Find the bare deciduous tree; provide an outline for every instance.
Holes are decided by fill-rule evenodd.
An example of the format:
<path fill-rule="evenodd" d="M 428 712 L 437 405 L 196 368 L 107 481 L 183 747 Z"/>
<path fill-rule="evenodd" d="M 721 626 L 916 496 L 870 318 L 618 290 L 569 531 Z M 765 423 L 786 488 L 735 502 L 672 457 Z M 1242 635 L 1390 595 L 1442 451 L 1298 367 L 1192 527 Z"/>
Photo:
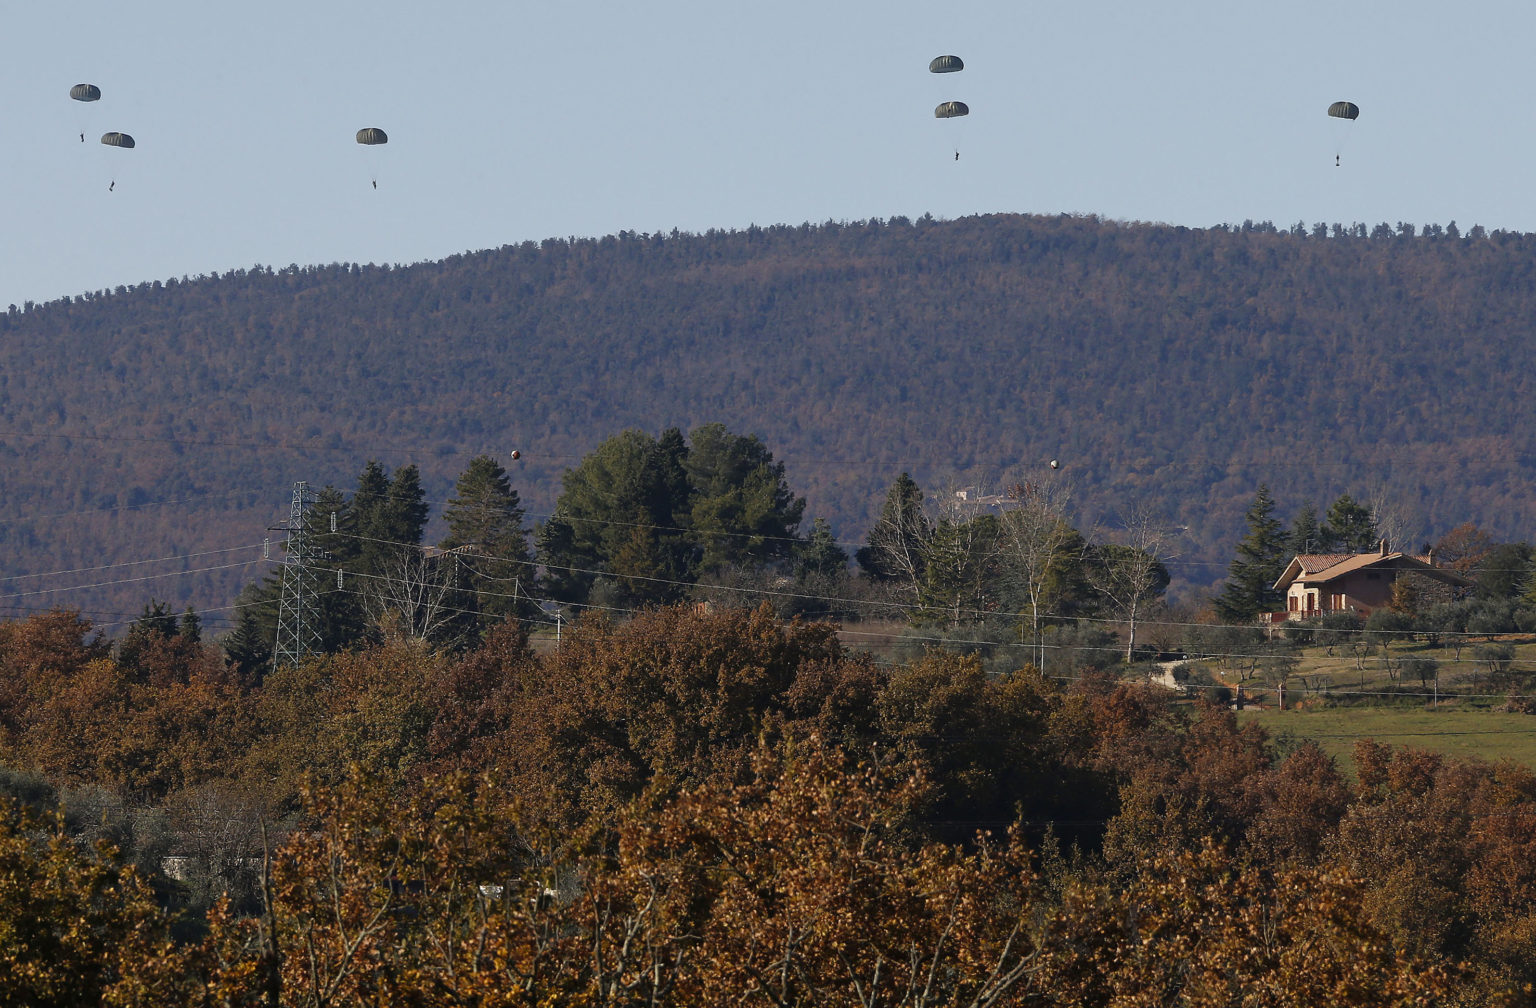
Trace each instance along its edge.
<path fill-rule="evenodd" d="M 1044 650 L 1041 631 L 1050 586 L 1063 564 L 1076 559 L 1074 552 L 1081 549 L 1082 537 L 1065 518 L 1072 486 L 1065 480 L 1052 477 L 1038 482 L 1014 483 L 1006 494 L 1009 505 L 1000 516 L 1003 562 L 1024 593 L 1032 640 L 1037 646 L 1036 667 L 1044 669 Z"/>
<path fill-rule="evenodd" d="M 1389 543 L 1389 548 L 1412 554 L 1417 551 L 1413 537 L 1418 535 L 1416 523 L 1412 522 L 1401 506 L 1401 496 L 1389 493 L 1385 485 L 1378 484 L 1370 490 L 1366 503 L 1375 522 L 1379 535 Z"/>
<path fill-rule="evenodd" d="M 1099 545 L 1093 549 L 1092 561 L 1087 565 L 1087 576 L 1091 586 L 1108 600 L 1118 615 L 1127 622 L 1126 663 L 1133 661 L 1138 623 L 1147 609 L 1167 588 L 1170 578 L 1163 561 L 1173 530 L 1143 507 L 1136 507 L 1125 523 L 1123 542 Z"/>
<path fill-rule="evenodd" d="M 362 605 L 369 623 L 380 636 L 417 639 L 440 643 L 454 634 L 461 610 L 453 604 L 459 581 L 459 559 L 451 553 L 433 553 L 417 549 L 395 550 L 382 562 L 378 573 L 369 577 L 361 592 Z"/>

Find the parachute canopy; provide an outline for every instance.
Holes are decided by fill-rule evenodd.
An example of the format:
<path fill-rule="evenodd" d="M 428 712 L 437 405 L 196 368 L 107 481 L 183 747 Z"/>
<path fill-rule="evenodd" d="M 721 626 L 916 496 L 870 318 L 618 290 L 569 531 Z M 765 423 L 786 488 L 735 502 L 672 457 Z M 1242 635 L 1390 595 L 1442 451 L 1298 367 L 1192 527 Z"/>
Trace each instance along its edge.
<path fill-rule="evenodd" d="M 101 94 L 100 88 L 93 84 L 80 83 L 71 87 L 69 94 L 71 99 L 83 102 L 91 102 L 100 100 Z"/>
<path fill-rule="evenodd" d="M 953 55 L 941 55 L 933 59 L 929 65 L 929 72 L 934 73 L 947 73 L 960 71 L 964 69 L 964 63 L 960 57 Z"/>
<path fill-rule="evenodd" d="M 1356 104 L 1346 101 L 1338 101 L 1331 104 L 1328 109 L 1328 116 L 1337 118 L 1353 120 L 1358 118 L 1360 110 Z"/>
<path fill-rule="evenodd" d="M 379 145 L 388 143 L 388 137 L 384 130 L 372 127 L 359 129 L 356 134 L 356 143 L 366 145 Z"/>
<path fill-rule="evenodd" d="M 105 145 L 110 146 L 131 149 L 136 146 L 134 138 L 132 136 L 125 133 L 113 131 L 103 134 L 100 142 Z"/>
<path fill-rule="evenodd" d="M 956 101 L 949 101 L 940 104 L 934 109 L 935 118 L 950 118 L 968 116 L 969 108 L 964 102 Z"/>

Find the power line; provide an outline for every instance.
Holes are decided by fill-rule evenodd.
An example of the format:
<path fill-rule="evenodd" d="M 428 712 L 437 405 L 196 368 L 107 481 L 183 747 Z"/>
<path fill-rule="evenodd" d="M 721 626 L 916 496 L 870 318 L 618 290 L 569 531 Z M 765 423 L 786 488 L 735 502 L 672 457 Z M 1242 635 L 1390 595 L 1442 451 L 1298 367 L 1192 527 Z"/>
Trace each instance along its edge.
<path fill-rule="evenodd" d="M 249 545 L 242 545 L 234 547 L 141 560 L 124 561 L 91 567 L 25 574 L 11 575 L 0 577 L 0 582 L 83 573 L 90 573 L 146 564 L 195 559 L 255 548 Z"/>

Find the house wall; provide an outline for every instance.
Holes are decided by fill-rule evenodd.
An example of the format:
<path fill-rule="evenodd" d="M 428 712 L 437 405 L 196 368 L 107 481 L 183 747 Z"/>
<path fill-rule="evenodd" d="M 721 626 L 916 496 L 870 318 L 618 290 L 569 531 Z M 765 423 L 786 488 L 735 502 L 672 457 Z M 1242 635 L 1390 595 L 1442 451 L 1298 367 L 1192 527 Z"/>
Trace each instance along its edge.
<path fill-rule="evenodd" d="M 1318 588 L 1309 586 L 1302 582 L 1294 582 L 1289 588 L 1287 594 L 1287 613 L 1290 618 L 1305 619 L 1319 614 L 1322 605 L 1320 600 L 1322 597 Z"/>
<path fill-rule="evenodd" d="M 1389 570 L 1359 571 L 1318 584 L 1310 584 L 1304 581 L 1293 582 L 1287 590 L 1287 614 L 1289 618 L 1302 619 L 1328 612 L 1353 610 L 1363 617 L 1390 602 L 1393 581 L 1397 572 Z"/>
<path fill-rule="evenodd" d="M 1390 602 L 1392 586 L 1397 571 L 1377 569 L 1358 571 L 1345 575 L 1329 586 L 1330 592 L 1342 592 L 1362 617 Z"/>

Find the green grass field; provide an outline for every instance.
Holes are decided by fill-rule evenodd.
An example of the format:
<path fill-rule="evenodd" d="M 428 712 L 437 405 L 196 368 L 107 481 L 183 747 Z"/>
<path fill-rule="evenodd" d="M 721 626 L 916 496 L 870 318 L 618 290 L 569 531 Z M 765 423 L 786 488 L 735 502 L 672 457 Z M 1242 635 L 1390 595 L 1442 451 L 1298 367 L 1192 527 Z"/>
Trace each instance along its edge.
<path fill-rule="evenodd" d="M 1341 770 L 1353 774 L 1351 751 L 1356 742 L 1366 738 L 1395 746 L 1419 748 L 1461 758 L 1475 758 L 1487 761 L 1507 760 L 1536 768 L 1536 716 L 1481 710 L 1437 710 L 1394 708 L 1344 707 L 1306 711 L 1245 711 L 1238 716 L 1245 721 L 1257 721 L 1277 739 L 1287 736 L 1313 740 L 1337 760 Z"/>
<path fill-rule="evenodd" d="M 1508 646 L 1511 659 L 1496 670 L 1479 656 L 1480 647 L 1493 641 L 1469 641 L 1459 649 L 1409 640 L 1394 643 L 1389 655 L 1376 648 L 1358 654 L 1351 644 L 1306 647 L 1298 652 L 1286 688 L 1287 711 L 1276 710 L 1275 677 L 1248 676 L 1240 661 L 1210 661 L 1204 664 L 1217 681 L 1233 685 L 1241 681 L 1250 698 L 1257 700 L 1261 709 L 1240 712 L 1242 720 L 1259 722 L 1277 739 L 1286 736 L 1314 740 L 1348 772 L 1354 770 L 1350 751 L 1360 739 L 1429 750 L 1456 757 L 1493 761 L 1508 760 L 1536 768 L 1536 716 L 1507 711 L 1511 698 L 1536 696 L 1536 641 L 1528 635 L 1501 635 L 1497 643 Z M 1417 681 L 1387 663 L 1415 657 L 1431 660 L 1438 669 L 1440 707 L 1430 710 L 1433 683 Z"/>
<path fill-rule="evenodd" d="M 1352 748 L 1361 739 L 1493 762 L 1505 760 L 1536 768 L 1536 716 L 1505 711 L 1508 699 L 1516 695 L 1536 698 L 1536 635 L 1501 635 L 1497 640 L 1512 650 L 1511 660 L 1497 674 L 1479 655 L 1479 645 L 1494 643 L 1483 638 L 1470 639 L 1459 648 L 1447 644 L 1435 648 L 1421 640 L 1398 640 L 1384 653 L 1379 646 L 1357 650 L 1353 641 L 1341 641 L 1331 648 L 1320 643 L 1297 650 L 1286 688 L 1287 711 L 1276 710 L 1274 680 L 1257 674 L 1242 659 L 1209 659 L 1195 663 L 1213 681 L 1231 687 L 1241 683 L 1251 702 L 1259 704 L 1238 714 L 1245 721 L 1258 721 L 1283 745 L 1285 736 L 1315 740 L 1349 774 L 1353 774 Z M 891 664 L 909 660 L 924 632 L 893 622 L 860 624 L 842 634 L 845 646 L 872 652 Z M 1438 669 L 1440 707 L 1429 711 L 1434 681 L 1422 682 L 1392 665 L 1406 658 L 1430 659 Z M 1003 660 L 1027 663 L 1029 651 L 1008 650 Z"/>

